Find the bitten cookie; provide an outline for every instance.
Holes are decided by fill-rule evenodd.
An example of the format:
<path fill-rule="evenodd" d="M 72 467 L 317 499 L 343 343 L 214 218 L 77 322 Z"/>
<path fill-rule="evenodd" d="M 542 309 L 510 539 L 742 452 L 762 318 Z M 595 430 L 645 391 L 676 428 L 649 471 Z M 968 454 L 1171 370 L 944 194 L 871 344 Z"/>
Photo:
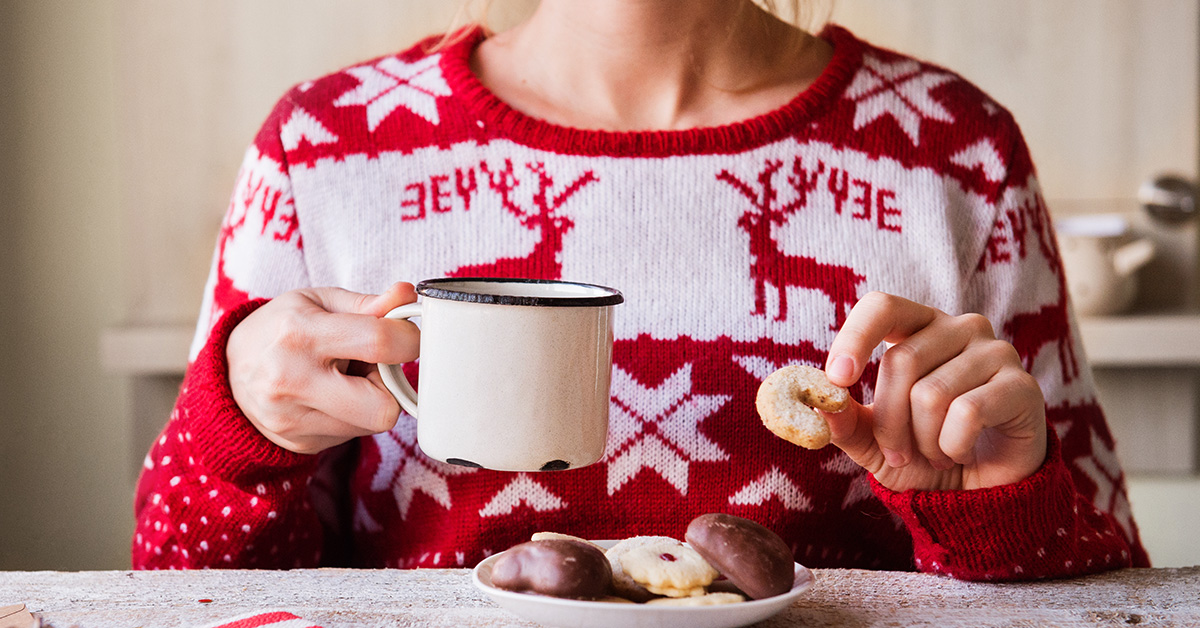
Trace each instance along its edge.
<path fill-rule="evenodd" d="M 673 597 L 689 597 L 705 595 L 706 588 L 720 573 L 697 552 L 673 538 L 634 546 L 620 554 L 619 560 L 624 572 L 637 583 L 652 593 Z"/>
<path fill-rule="evenodd" d="M 830 442 L 830 432 L 828 424 L 813 408 L 834 412 L 844 409 L 849 401 L 848 391 L 829 382 L 823 370 L 803 365 L 791 365 L 775 371 L 764 380 L 757 393 L 756 408 L 764 425 L 778 436 L 800 446 L 811 449 L 819 449 Z"/>
<path fill-rule="evenodd" d="M 794 581 L 794 559 L 789 547 L 777 534 L 754 521 L 723 513 L 711 513 L 698 516 L 690 522 L 685 537 L 688 543 L 737 587 L 752 599 L 761 599 L 785 593 L 791 589 Z"/>

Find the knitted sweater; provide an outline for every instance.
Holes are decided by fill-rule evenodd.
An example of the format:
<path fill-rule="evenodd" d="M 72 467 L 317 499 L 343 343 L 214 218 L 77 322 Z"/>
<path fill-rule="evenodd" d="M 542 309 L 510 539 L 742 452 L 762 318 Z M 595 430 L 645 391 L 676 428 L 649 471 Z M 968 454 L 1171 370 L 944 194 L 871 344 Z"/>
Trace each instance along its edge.
<path fill-rule="evenodd" d="M 799 562 L 810 566 L 915 569 L 975 580 L 1055 577 L 1148 563 L 1131 516 L 1124 480 L 1067 304 L 1062 264 L 1026 146 L 1008 111 L 950 71 L 863 43 L 843 28 L 828 28 L 834 59 L 811 87 L 780 109 L 737 124 L 692 130 L 616 133 L 558 127 L 513 111 L 483 87 L 467 65 L 479 33 L 431 55 L 420 45 L 296 86 L 278 103 L 249 149 L 219 237 L 190 368 L 170 420 L 146 458 L 136 497 L 134 567 L 290 567 L 340 563 L 376 567 L 464 567 L 545 529 L 599 540 L 649 534 L 681 537 L 691 517 L 722 511 L 756 520 L 783 536 Z M 378 293 L 393 282 L 442 276 L 509 276 L 564 279 L 614 286 L 627 297 L 616 313 L 610 435 L 606 455 L 595 465 L 563 472 L 509 473 L 444 465 L 421 454 L 412 417 L 402 416 L 394 429 L 311 457 L 282 450 L 257 433 L 231 398 L 224 347 L 231 329 L 265 299 L 308 285 Z M 823 366 L 831 341 L 855 300 L 877 289 L 953 313 L 982 312 L 1015 347 L 1044 390 L 1050 426 L 1047 461 L 1033 476 L 1016 484 L 972 491 L 889 491 L 835 447 L 805 451 L 768 433 L 753 409 L 757 386 L 767 374 L 789 363 Z M 869 404 L 882 347 L 851 394 Z"/>

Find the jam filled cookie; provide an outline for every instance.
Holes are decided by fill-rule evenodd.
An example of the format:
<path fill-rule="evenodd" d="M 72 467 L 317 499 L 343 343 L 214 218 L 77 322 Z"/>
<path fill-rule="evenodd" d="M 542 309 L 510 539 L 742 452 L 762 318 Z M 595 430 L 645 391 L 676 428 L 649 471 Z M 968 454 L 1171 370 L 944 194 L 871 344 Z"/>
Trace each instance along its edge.
<path fill-rule="evenodd" d="M 606 551 L 606 556 L 609 560 L 613 575 L 613 588 L 616 595 L 640 603 L 645 602 L 658 596 L 635 581 L 624 569 L 621 564 L 621 556 L 634 548 L 657 542 L 679 542 L 674 539 L 662 536 L 637 536 L 622 540 Z"/>
<path fill-rule="evenodd" d="M 518 592 L 531 592 L 554 597 L 593 600 L 605 598 L 609 593 L 612 580 L 612 571 L 608 560 L 603 552 L 593 544 L 567 539 L 549 539 L 525 542 L 507 550 L 494 564 L 491 576 L 492 584 L 498 588 Z"/>
<path fill-rule="evenodd" d="M 698 552 L 676 540 L 668 538 L 631 547 L 619 554 L 619 561 L 624 572 L 637 583 L 652 593 L 672 597 L 689 597 L 705 595 L 707 586 L 720 574 Z"/>
<path fill-rule="evenodd" d="M 828 444 L 830 440 L 829 424 L 813 408 L 834 412 L 842 411 L 850 401 L 848 391 L 829 382 L 822 370 L 804 365 L 791 365 L 775 371 L 764 380 L 757 393 L 756 407 L 764 425 L 778 436 L 800 446 L 811 449 L 818 449 Z"/>

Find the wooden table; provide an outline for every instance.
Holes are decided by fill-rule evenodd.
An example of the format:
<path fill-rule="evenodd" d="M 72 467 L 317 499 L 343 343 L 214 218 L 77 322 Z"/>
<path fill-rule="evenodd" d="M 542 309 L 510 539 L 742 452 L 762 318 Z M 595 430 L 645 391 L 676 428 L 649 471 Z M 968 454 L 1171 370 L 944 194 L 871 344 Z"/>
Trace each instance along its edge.
<path fill-rule="evenodd" d="M 263 610 L 286 610 L 325 628 L 369 626 L 424 626 L 475 627 L 534 626 L 500 608 L 473 587 L 468 570 L 362 570 L 320 569 L 288 571 L 94 572 L 0 572 L 0 606 L 21 602 L 42 618 L 43 626 L 92 628 L 115 627 L 191 627 Z M 1178 569 L 1130 569 L 1071 580 L 1012 584 L 967 583 L 923 574 L 836 569 L 814 570 L 817 586 L 792 606 L 759 626 L 998 626 L 1200 626 L 1200 570 L 1200 566 Z"/>

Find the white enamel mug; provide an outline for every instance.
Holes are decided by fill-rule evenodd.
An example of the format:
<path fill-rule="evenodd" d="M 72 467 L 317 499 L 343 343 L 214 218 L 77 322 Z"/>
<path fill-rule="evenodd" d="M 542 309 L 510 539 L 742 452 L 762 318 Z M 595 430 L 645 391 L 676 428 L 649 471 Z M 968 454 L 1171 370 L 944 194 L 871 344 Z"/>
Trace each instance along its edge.
<path fill-rule="evenodd" d="M 378 365 L 383 381 L 405 411 L 417 419 L 418 442 L 425 455 L 452 464 L 508 471 L 564 470 L 592 464 L 603 456 L 607 438 L 612 360 L 614 306 L 624 302 L 621 293 L 611 288 L 571 282 L 521 279 L 450 278 L 421 281 L 415 288 L 423 300 L 391 310 L 386 317 L 396 319 L 421 318 L 419 397 L 399 365 Z"/>

